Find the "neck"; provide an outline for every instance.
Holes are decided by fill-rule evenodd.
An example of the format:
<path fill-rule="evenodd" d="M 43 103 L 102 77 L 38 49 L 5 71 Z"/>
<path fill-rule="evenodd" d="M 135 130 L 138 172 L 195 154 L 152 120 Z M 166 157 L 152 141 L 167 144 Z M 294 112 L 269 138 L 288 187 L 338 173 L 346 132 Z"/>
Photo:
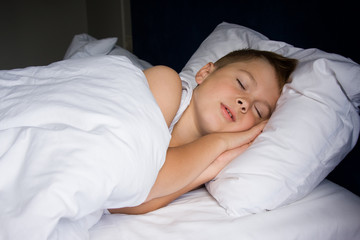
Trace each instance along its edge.
<path fill-rule="evenodd" d="M 197 127 L 194 114 L 192 100 L 191 101 L 188 107 L 184 112 L 180 119 L 175 125 L 173 129 L 172 136 L 170 144 L 170 147 L 174 147 L 183 145 L 191 142 L 201 137 L 201 135 L 198 130 Z"/>

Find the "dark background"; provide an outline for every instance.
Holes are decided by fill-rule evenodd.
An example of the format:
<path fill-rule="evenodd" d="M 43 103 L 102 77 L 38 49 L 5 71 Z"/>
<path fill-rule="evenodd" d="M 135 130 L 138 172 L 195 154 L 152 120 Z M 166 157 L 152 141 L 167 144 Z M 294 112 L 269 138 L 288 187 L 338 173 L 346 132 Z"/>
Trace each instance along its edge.
<path fill-rule="evenodd" d="M 217 25 L 223 21 L 242 25 L 259 32 L 273 40 L 283 41 L 300 48 L 318 48 L 327 52 L 337 53 L 360 63 L 360 49 L 359 45 L 360 39 L 358 33 L 360 26 L 359 8 L 351 1 L 334 1 L 304 0 L 300 1 L 296 0 L 225 0 L 221 1 L 209 0 L 187 0 L 177 1 L 157 0 L 153 1 L 139 0 L 131 0 L 133 36 L 133 49 L 135 54 L 147 60 L 153 64 L 168 64 L 179 72 L 192 54 Z"/>

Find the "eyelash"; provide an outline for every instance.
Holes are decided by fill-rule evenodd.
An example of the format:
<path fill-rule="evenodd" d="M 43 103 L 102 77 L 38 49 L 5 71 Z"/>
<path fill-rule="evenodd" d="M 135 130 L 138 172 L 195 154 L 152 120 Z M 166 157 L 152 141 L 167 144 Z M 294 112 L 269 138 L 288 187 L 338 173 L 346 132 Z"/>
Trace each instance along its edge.
<path fill-rule="evenodd" d="M 240 86 L 243 90 L 247 90 L 246 89 L 245 87 L 239 79 L 237 79 L 237 81 Z M 255 107 L 255 109 L 259 117 L 262 118 L 261 112 L 258 110 L 259 109 Z"/>
<path fill-rule="evenodd" d="M 246 90 L 246 89 L 242 83 L 238 78 L 237 81 L 242 89 L 245 90 Z"/>
<path fill-rule="evenodd" d="M 257 110 L 259 109 L 255 107 L 255 109 L 259 117 L 262 118 L 262 116 L 259 110 Z"/>

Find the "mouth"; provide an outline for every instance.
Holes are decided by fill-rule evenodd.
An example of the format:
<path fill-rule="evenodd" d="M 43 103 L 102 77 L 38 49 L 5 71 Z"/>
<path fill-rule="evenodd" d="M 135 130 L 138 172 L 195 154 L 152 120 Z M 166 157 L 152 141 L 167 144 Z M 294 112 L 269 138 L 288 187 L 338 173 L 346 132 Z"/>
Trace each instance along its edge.
<path fill-rule="evenodd" d="M 235 116 L 229 108 L 223 104 L 221 104 L 221 107 L 222 113 L 226 120 L 227 119 L 229 121 L 230 121 L 234 122 L 235 120 Z"/>

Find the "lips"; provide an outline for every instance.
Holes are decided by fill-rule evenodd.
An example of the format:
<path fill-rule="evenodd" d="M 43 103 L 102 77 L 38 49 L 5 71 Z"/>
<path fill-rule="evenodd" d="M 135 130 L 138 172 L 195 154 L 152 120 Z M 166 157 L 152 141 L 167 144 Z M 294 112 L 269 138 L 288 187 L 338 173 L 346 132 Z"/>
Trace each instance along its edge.
<path fill-rule="evenodd" d="M 229 121 L 235 122 L 234 121 L 236 120 L 235 117 L 234 113 L 229 109 L 231 108 L 229 108 L 223 104 L 221 104 L 221 109 L 222 113 L 226 120 L 227 119 Z"/>

